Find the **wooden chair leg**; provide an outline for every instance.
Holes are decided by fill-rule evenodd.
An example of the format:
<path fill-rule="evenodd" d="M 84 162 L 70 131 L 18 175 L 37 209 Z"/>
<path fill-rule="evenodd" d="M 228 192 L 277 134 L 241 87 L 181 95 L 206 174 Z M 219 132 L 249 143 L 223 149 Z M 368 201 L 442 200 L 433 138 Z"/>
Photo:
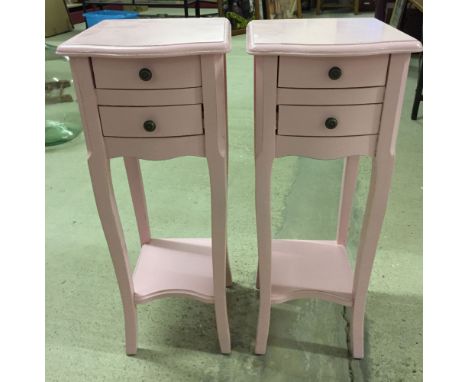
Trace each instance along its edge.
<path fill-rule="evenodd" d="M 270 197 L 271 175 L 273 158 L 268 158 L 265 156 L 256 159 L 256 215 L 257 229 L 258 251 L 259 262 L 258 267 L 258 278 L 260 290 L 259 315 L 258 319 L 256 340 L 255 353 L 260 355 L 265 354 L 266 350 L 269 331 L 271 308 L 271 248 L 272 244 L 271 225 Z"/>
<path fill-rule="evenodd" d="M 420 102 L 422 101 L 423 95 L 422 97 L 423 85 L 423 62 L 422 53 L 421 53 L 419 70 L 418 77 L 417 86 L 415 91 L 415 95 L 413 103 L 411 118 L 413 120 L 417 120 Z"/>
<path fill-rule="evenodd" d="M 321 0 L 316 0 L 316 15 L 319 15 L 321 12 Z"/>
<path fill-rule="evenodd" d="M 297 18 L 301 18 L 303 17 L 302 14 L 302 4 L 301 0 L 296 0 L 297 2 L 297 8 L 296 15 L 297 13 Z"/>
<path fill-rule="evenodd" d="M 212 244 L 213 269 L 214 287 L 214 299 L 216 320 L 219 342 L 222 353 L 227 354 L 231 352 L 231 346 L 227 305 L 226 292 L 227 258 L 226 215 L 227 202 L 226 198 L 227 190 L 227 171 L 225 159 L 221 157 L 212 158 L 207 156 L 210 178 L 211 190 Z"/>
<path fill-rule="evenodd" d="M 354 10 L 354 14 L 357 15 L 359 14 L 359 0 L 354 0 L 354 4 L 353 8 Z"/>
<path fill-rule="evenodd" d="M 364 357 L 364 326 L 366 299 L 374 259 L 383 222 L 390 188 L 394 162 L 394 157 L 390 156 L 386 158 L 374 159 L 373 164 L 370 188 L 357 256 L 353 290 L 353 300 L 351 324 L 351 338 L 352 354 L 354 358 L 360 359 Z"/>

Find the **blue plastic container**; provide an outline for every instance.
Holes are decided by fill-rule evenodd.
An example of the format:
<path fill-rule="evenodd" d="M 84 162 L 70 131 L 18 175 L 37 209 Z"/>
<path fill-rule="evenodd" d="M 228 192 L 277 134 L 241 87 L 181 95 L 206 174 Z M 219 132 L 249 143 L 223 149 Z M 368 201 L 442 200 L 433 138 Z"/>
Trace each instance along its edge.
<path fill-rule="evenodd" d="M 140 15 L 136 12 L 127 11 L 113 10 L 99 10 L 101 11 L 96 11 L 84 13 L 84 16 L 86 20 L 88 28 L 98 23 L 103 20 L 110 19 L 136 19 Z"/>

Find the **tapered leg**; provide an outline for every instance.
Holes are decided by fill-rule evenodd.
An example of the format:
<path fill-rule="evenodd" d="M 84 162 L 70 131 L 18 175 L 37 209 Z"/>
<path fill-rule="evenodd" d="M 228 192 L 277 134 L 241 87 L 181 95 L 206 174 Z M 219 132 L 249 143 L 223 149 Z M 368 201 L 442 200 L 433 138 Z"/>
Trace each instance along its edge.
<path fill-rule="evenodd" d="M 226 293 L 227 255 L 226 219 L 227 205 L 226 201 L 227 193 L 227 172 L 225 159 L 221 157 L 207 157 L 210 177 L 211 190 L 212 226 L 212 246 L 213 268 L 215 310 L 218 336 L 221 352 L 227 354 L 231 352 L 230 334 L 227 307 Z"/>
<path fill-rule="evenodd" d="M 136 354 L 137 348 L 137 313 L 134 300 L 133 283 L 128 260 L 127 250 L 113 190 L 110 172 L 109 160 L 104 158 L 100 155 L 96 156 L 90 155 L 88 162 L 97 208 L 111 256 L 117 279 L 123 304 L 125 324 L 126 352 L 129 356 Z"/>
<path fill-rule="evenodd" d="M 126 170 L 133 204 L 140 238 L 141 245 L 149 243 L 151 236 L 147 211 L 146 201 L 143 183 L 139 161 L 138 158 L 124 157 L 124 162 Z"/>
<path fill-rule="evenodd" d="M 366 298 L 374 259 L 386 208 L 393 170 L 394 160 L 393 156 L 389 156 L 384 158 L 374 159 L 373 164 L 370 189 L 367 204 L 356 261 L 356 269 L 354 277 L 353 298 L 351 325 L 351 343 L 353 358 L 364 358 L 364 325 Z"/>
<path fill-rule="evenodd" d="M 255 177 L 256 181 L 256 213 L 257 231 L 259 266 L 258 267 L 258 278 L 260 290 L 259 313 L 257 328 L 256 344 L 255 351 L 256 354 L 265 354 L 267 343 L 269 330 L 271 309 L 271 243 L 272 239 L 271 230 L 270 191 L 272 164 L 273 157 L 260 156 L 256 161 L 256 173 Z"/>
<path fill-rule="evenodd" d="M 354 7 L 354 13 L 355 15 L 359 14 L 359 0 L 354 0 L 354 4 L 353 9 Z"/>
<path fill-rule="evenodd" d="M 352 204 L 359 168 L 359 156 L 352 156 L 345 158 L 344 163 L 340 205 L 339 210 L 337 236 L 337 243 L 341 245 L 346 245 L 348 236 L 349 223 L 352 210 Z"/>

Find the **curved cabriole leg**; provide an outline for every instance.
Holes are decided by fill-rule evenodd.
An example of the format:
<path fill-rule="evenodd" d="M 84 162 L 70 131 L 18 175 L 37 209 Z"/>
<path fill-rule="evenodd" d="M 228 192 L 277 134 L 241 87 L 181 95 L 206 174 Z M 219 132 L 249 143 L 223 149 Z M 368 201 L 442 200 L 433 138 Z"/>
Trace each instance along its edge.
<path fill-rule="evenodd" d="M 128 181 L 138 229 L 141 245 L 149 243 L 151 239 L 151 236 L 145 195 L 139 159 L 131 157 L 124 157 L 124 162 L 127 174 Z"/>
<path fill-rule="evenodd" d="M 111 179 L 109 161 L 108 159 L 104 159 L 99 155 L 95 158 L 91 152 L 88 162 L 97 208 L 111 256 L 118 283 L 124 310 L 126 346 L 126 354 L 131 355 L 136 354 L 137 348 L 137 315 L 136 306 L 134 300 L 133 283 L 129 265 L 127 251 L 116 203 Z"/>
<path fill-rule="evenodd" d="M 227 204 L 227 161 L 228 157 L 227 140 L 227 112 L 226 107 L 227 103 L 226 96 L 225 59 L 224 55 L 202 55 L 201 59 L 202 69 L 202 87 L 204 107 L 205 146 L 210 178 L 211 192 L 211 223 L 214 293 L 215 312 L 219 343 L 222 353 L 227 354 L 231 352 L 231 347 L 227 307 L 226 290 L 227 276 L 231 272 L 227 268 L 227 240 L 226 236 Z"/>
<path fill-rule="evenodd" d="M 352 210 L 353 195 L 355 191 L 357 178 L 359 170 L 359 156 L 351 156 L 345 158 L 344 163 L 343 175 L 341 193 L 341 197 L 338 217 L 337 244 L 346 246 L 348 237 L 349 222 Z"/>
<path fill-rule="evenodd" d="M 266 350 L 269 330 L 271 309 L 271 228 L 270 193 L 270 188 L 272 165 L 273 158 L 259 157 L 256 162 L 256 217 L 257 225 L 258 257 L 259 257 L 257 281 L 260 289 L 259 314 L 258 320 L 255 353 L 260 355 L 265 354 Z"/>
<path fill-rule="evenodd" d="M 364 357 L 364 326 L 366 299 L 372 268 L 380 233 L 384 218 L 391 182 L 394 164 L 394 156 L 386 156 L 388 157 L 374 159 L 373 164 L 370 188 L 357 256 L 354 280 L 352 313 L 351 324 L 351 340 L 352 354 L 354 358 L 360 359 Z"/>
<path fill-rule="evenodd" d="M 213 158 L 207 157 L 210 177 L 211 191 L 212 227 L 212 246 L 215 311 L 217 328 L 220 347 L 222 353 L 227 354 L 231 352 L 230 334 L 227 307 L 226 292 L 225 288 L 227 280 L 226 275 L 228 271 L 226 266 L 227 260 L 226 217 L 226 210 L 227 180 L 226 163 L 223 157 Z"/>

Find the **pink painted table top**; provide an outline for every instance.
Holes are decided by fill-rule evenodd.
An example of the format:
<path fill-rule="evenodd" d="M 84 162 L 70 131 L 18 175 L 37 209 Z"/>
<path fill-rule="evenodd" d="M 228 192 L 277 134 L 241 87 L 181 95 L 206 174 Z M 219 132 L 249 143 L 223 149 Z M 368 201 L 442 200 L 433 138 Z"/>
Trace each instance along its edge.
<path fill-rule="evenodd" d="M 224 53 L 229 52 L 231 48 L 231 29 L 229 21 L 225 18 L 176 18 L 172 19 L 140 19 L 118 20 L 105 20 L 77 35 L 60 45 L 57 50 L 58 54 L 70 56 L 103 57 L 144 57 L 148 58 L 170 56 L 179 56 Z"/>
<path fill-rule="evenodd" d="M 382 54 L 418 52 L 422 50 L 422 46 L 420 42 L 412 37 L 374 18 L 328 18 L 324 19 L 295 19 L 273 20 L 256 20 L 249 23 L 247 29 L 247 52 L 256 55 L 336 56 L 352 56 Z"/>

